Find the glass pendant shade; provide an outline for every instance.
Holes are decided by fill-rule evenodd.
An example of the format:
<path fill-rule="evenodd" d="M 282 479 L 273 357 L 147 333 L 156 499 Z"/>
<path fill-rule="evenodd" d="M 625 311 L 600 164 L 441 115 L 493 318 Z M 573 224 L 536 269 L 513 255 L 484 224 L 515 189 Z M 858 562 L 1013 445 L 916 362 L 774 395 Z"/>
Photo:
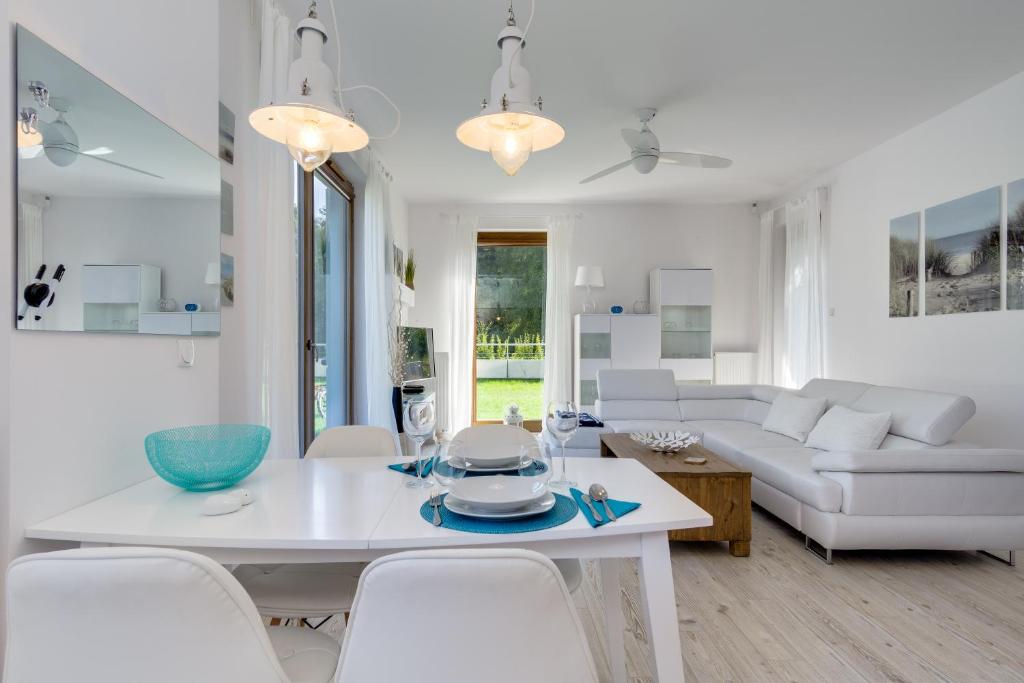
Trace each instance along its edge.
<path fill-rule="evenodd" d="M 43 137 L 38 127 L 35 111 L 31 109 L 23 109 L 19 115 L 17 125 L 17 145 L 19 149 L 29 148 L 38 146 L 43 143 Z"/>
<path fill-rule="evenodd" d="M 301 47 L 301 56 L 292 63 L 289 70 L 287 95 L 280 102 L 275 101 L 252 112 L 249 117 L 250 124 L 258 132 L 268 138 L 287 146 L 292 157 L 308 172 L 323 164 L 332 154 L 355 151 L 368 145 L 369 137 L 365 130 L 344 113 L 334 99 L 335 79 L 330 69 L 322 60 L 323 45 L 326 41 L 326 30 L 316 17 L 314 12 L 297 26 Z"/>

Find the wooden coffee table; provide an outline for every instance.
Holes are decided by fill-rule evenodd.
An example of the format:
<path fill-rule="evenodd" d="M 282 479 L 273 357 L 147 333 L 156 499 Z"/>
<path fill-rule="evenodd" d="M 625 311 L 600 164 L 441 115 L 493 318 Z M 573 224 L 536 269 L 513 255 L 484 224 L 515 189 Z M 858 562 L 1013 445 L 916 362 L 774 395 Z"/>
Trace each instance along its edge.
<path fill-rule="evenodd" d="M 745 557 L 750 554 L 751 526 L 751 473 L 738 468 L 702 446 L 695 444 L 676 454 L 657 453 L 632 440 L 629 434 L 601 434 L 601 457 L 632 458 L 640 462 L 712 516 L 715 523 L 710 527 L 668 531 L 669 539 L 676 541 L 728 541 L 732 556 Z M 707 463 L 699 466 L 683 463 L 683 458 L 691 455 L 707 457 Z"/>

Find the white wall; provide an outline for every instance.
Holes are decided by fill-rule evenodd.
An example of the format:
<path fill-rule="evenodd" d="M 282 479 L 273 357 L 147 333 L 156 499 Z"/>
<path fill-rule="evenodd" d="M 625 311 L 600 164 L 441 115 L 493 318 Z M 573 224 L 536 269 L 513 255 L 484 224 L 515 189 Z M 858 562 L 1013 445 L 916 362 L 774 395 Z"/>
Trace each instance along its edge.
<path fill-rule="evenodd" d="M 717 351 L 756 350 L 756 294 L 758 247 L 757 218 L 746 205 L 684 205 L 598 204 L 567 206 L 533 205 L 503 205 L 447 206 L 412 204 L 409 209 L 409 243 L 417 255 L 416 304 L 409 316 L 410 324 L 434 327 L 436 351 L 449 350 L 449 309 L 447 297 L 447 277 L 451 261 L 451 247 L 447 219 L 459 213 L 496 217 L 533 216 L 570 213 L 577 215 L 572 271 L 579 265 L 602 265 L 606 288 L 593 291 L 600 311 L 607 311 L 610 305 L 621 304 L 630 313 L 635 299 L 649 299 L 649 272 L 656 267 L 708 267 L 714 269 L 714 344 Z M 533 226 L 538 222 L 508 218 L 506 227 Z M 574 290 L 574 310 L 580 310 L 586 290 Z M 502 220 L 487 219 L 488 227 L 502 224 Z"/>
<path fill-rule="evenodd" d="M 218 338 L 196 338 L 196 366 L 190 369 L 177 368 L 176 339 L 160 337 L 14 331 L 11 316 L 12 282 L 0 296 L 0 349 L 7 360 L 0 383 L 0 409 L 10 405 L 0 422 L 4 461 L 0 468 L 8 470 L 6 515 L 8 542 L 2 549 L 3 563 L 11 556 L 55 545 L 24 540 L 23 527 L 153 475 L 142 446 L 145 434 L 168 426 L 218 421 Z M 131 4 L 116 0 L 9 0 L 7 18 L 27 28 L 215 156 L 217 109 L 217 7 L 203 0 L 166 0 Z M 0 100 L 9 111 L 12 84 L 10 36 L 5 35 L 1 45 L 5 59 Z M 13 272 L 12 225 L 0 243 L 3 272 Z M 11 217 L 12 186 L 5 182 L 0 189 L 0 211 Z M 12 156 L 7 136 L 1 136 L 0 151 L 9 165 Z"/>
<path fill-rule="evenodd" d="M 972 397 L 978 405 L 978 414 L 959 435 L 964 439 L 987 445 L 1024 447 L 1024 310 L 893 319 L 888 318 L 888 220 L 949 200 L 1024 177 L 1024 73 L 1003 83 L 806 183 L 831 185 L 830 305 L 836 310 L 830 321 L 827 375 L 831 377 L 960 393 Z"/>

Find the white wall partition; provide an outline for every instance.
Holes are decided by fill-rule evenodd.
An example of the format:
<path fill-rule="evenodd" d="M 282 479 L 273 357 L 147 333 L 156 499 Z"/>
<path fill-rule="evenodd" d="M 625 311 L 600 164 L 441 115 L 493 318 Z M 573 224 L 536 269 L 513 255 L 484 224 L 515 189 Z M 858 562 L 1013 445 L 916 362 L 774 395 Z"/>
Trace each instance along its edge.
<path fill-rule="evenodd" d="M 836 378 L 959 393 L 974 398 L 979 410 L 960 435 L 963 439 L 985 445 L 1021 447 L 1024 443 L 1024 382 L 1024 311 L 1003 311 L 890 319 L 888 315 L 888 228 L 890 219 L 1024 177 L 1024 135 L 1020 134 L 1024 113 L 1024 74 L 1020 74 L 808 182 L 805 187 L 830 184 L 830 246 L 829 305 L 835 312 L 829 320 L 827 376 Z"/>

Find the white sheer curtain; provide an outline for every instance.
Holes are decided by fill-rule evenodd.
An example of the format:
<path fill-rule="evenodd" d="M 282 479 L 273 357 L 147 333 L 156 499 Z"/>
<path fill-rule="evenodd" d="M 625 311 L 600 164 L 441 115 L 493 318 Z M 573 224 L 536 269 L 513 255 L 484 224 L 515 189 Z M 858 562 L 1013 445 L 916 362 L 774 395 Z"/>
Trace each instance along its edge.
<path fill-rule="evenodd" d="M 563 401 L 572 399 L 572 320 L 571 301 L 573 284 L 570 259 L 575 225 L 572 215 L 550 217 L 547 238 L 545 316 L 545 347 L 543 401 L 543 409 L 553 400 Z"/>
<path fill-rule="evenodd" d="M 259 403 L 256 411 L 259 420 L 271 429 L 271 442 L 267 457 L 298 457 L 301 452 L 298 418 L 298 305 L 296 224 L 293 207 L 293 163 L 285 146 L 253 134 L 254 160 L 254 181 L 250 187 L 256 199 L 255 232 L 259 251 L 252 266 L 259 273 L 256 307 L 256 383 Z M 291 60 L 291 35 L 287 18 L 272 0 L 263 0 L 259 90 L 259 103 L 266 104 L 284 92 L 288 67 Z"/>
<path fill-rule="evenodd" d="M 824 242 L 822 226 L 825 188 L 818 188 L 799 200 L 786 204 L 785 326 L 785 337 L 783 359 L 783 377 L 785 385 L 796 388 L 802 386 L 811 379 L 823 376 L 825 347 L 825 277 Z"/>
<path fill-rule="evenodd" d="M 20 305 L 24 290 L 34 277 L 43 260 L 43 211 L 41 207 L 27 202 L 18 202 L 18 227 L 17 282 L 16 286 L 17 298 L 17 305 Z M 16 325 L 21 329 L 39 329 L 42 321 L 37 321 L 30 315 Z M 57 267 L 58 263 L 50 263 L 45 277 L 49 277 Z"/>
<path fill-rule="evenodd" d="M 370 152 L 364 201 L 364 214 L 362 260 L 364 274 L 362 312 L 365 333 L 364 356 L 360 369 L 364 376 L 367 405 L 366 410 L 367 424 L 396 431 L 396 424 L 391 402 L 392 386 L 389 370 L 393 328 L 390 314 L 393 297 L 393 284 L 386 269 L 387 248 L 390 231 L 390 188 L 386 173 L 376 156 Z"/>
<path fill-rule="evenodd" d="M 773 251 L 774 235 L 774 212 L 770 210 L 761 214 L 760 219 L 759 303 L 759 333 L 757 382 L 764 384 L 774 384 L 775 380 L 774 366 L 775 338 L 774 284 L 775 280 Z"/>
<path fill-rule="evenodd" d="M 448 304 L 450 308 L 450 412 L 451 430 L 455 432 L 470 425 L 472 421 L 473 364 L 475 360 L 475 296 L 478 217 L 461 215 L 451 219 L 450 226 L 452 233 L 452 267 L 448 280 Z"/>

